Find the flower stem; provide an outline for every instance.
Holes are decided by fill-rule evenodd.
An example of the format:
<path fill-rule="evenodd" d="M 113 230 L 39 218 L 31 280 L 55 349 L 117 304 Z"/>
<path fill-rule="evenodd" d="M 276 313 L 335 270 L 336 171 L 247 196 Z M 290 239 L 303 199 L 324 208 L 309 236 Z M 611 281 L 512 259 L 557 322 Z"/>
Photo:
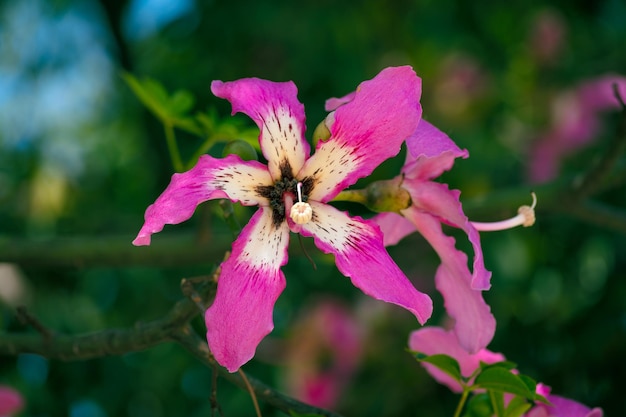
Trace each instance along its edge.
<path fill-rule="evenodd" d="M 355 202 L 366 205 L 367 200 L 367 196 L 365 190 L 344 190 L 337 195 L 332 201 L 344 201 Z"/>
<path fill-rule="evenodd" d="M 470 390 L 464 387 L 464 389 L 460 400 L 455 411 L 454 416 L 455 417 L 460 417 L 466 402 L 469 395 Z"/>
<path fill-rule="evenodd" d="M 183 164 L 177 144 L 174 131 L 172 124 L 168 122 L 164 122 L 164 127 L 167 144 L 170 155 L 175 172 L 182 172 L 186 169 Z"/>

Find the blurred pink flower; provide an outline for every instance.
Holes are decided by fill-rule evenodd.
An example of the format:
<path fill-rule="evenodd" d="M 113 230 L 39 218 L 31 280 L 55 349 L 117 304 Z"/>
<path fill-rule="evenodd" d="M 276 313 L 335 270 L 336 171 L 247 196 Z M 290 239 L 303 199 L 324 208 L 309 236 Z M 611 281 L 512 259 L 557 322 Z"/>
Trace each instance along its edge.
<path fill-rule="evenodd" d="M 561 14 L 555 10 L 544 9 L 537 13 L 534 17 L 531 23 L 528 42 L 531 54 L 539 64 L 552 64 L 558 61 L 561 53 L 565 45 L 567 34 L 567 28 Z"/>
<path fill-rule="evenodd" d="M 606 75 L 580 83 L 575 89 L 560 93 L 551 103 L 550 124 L 547 130 L 539 135 L 532 143 L 530 153 L 529 176 L 531 181 L 538 183 L 547 182 L 557 177 L 560 169 L 561 160 L 586 146 L 602 133 L 603 124 L 601 117 L 602 113 L 621 108 L 614 94 L 613 85 L 616 84 L 622 98 L 626 100 L 626 77 L 615 75 Z"/>
<path fill-rule="evenodd" d="M 452 53 L 445 58 L 437 71 L 437 75 L 432 84 L 432 106 L 440 113 L 444 114 L 448 120 L 458 119 L 468 115 L 471 110 L 477 110 L 476 102 L 487 95 L 491 87 L 491 81 L 487 71 L 473 56 L 461 53 Z"/>
<path fill-rule="evenodd" d="M 19 392 L 11 387 L 0 385 L 0 417 L 8 417 L 14 415 L 20 411 L 21 411 L 24 406 L 24 402 L 23 398 Z"/>
<path fill-rule="evenodd" d="M 299 399 L 312 405 L 324 408 L 335 408 L 342 393 L 356 370 L 361 359 L 363 334 L 357 322 L 348 309 L 337 301 L 327 299 L 320 302 L 303 314 L 303 318 L 295 324 L 291 335 L 287 353 L 286 382 L 290 394 Z"/>

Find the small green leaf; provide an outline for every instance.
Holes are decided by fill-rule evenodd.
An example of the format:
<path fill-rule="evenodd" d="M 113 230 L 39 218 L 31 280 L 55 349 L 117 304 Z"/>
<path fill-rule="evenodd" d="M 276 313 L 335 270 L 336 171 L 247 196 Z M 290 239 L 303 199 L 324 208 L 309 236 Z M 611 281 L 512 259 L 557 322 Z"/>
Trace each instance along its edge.
<path fill-rule="evenodd" d="M 530 391 L 534 393 L 536 390 L 536 385 L 537 385 L 536 381 L 528 376 L 522 374 L 518 374 L 519 378 L 524 382 Z"/>
<path fill-rule="evenodd" d="M 194 104 L 194 97 L 190 92 L 182 90 L 178 90 L 170 97 L 166 90 L 158 81 L 148 78 L 140 80 L 129 73 L 123 73 L 122 77 L 126 82 L 137 97 L 162 123 L 181 128 L 193 134 L 201 134 L 202 132 L 198 126 L 195 119 L 186 115 Z"/>
<path fill-rule="evenodd" d="M 170 110 L 176 114 L 184 114 L 188 112 L 193 106 L 194 102 L 194 98 L 190 92 L 183 90 L 177 90 L 172 96 L 169 101 L 170 103 Z"/>
<path fill-rule="evenodd" d="M 510 400 L 505 411 L 504 417 L 520 417 L 527 411 L 532 407 L 532 404 L 528 402 L 525 398 L 517 396 Z"/>
<path fill-rule="evenodd" d="M 529 399 L 534 399 L 535 395 L 534 391 L 531 391 L 526 383 L 518 376 L 512 373 L 507 369 L 503 367 L 489 367 L 481 372 L 476 378 L 474 384 L 476 388 L 480 388 L 519 395 Z"/>
<path fill-rule="evenodd" d="M 503 368 L 510 370 L 517 368 L 517 364 L 513 362 L 509 361 L 500 361 L 502 362 L 490 363 L 480 362 L 480 369 L 483 370 L 490 368 L 496 367 Z"/>
<path fill-rule="evenodd" d="M 485 393 L 473 395 L 467 403 L 466 410 L 463 415 L 463 417 L 490 417 L 494 415 L 494 413 L 489 396 Z"/>
<path fill-rule="evenodd" d="M 429 355 L 419 352 L 413 352 L 415 358 L 420 362 L 428 363 L 436 367 L 452 377 L 461 384 L 463 382 L 463 378 L 461 374 L 459 364 L 457 360 L 447 355 L 441 354 Z"/>
<path fill-rule="evenodd" d="M 535 394 L 534 401 L 543 403 L 547 405 L 552 406 L 552 403 L 545 397 L 539 394 Z"/>

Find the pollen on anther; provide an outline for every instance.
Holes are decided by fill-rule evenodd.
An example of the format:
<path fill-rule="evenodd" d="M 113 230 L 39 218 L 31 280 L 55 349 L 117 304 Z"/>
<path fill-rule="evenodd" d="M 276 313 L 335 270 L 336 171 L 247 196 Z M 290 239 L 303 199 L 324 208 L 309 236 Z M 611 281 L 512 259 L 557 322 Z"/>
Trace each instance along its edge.
<path fill-rule="evenodd" d="M 302 201 L 302 183 L 298 182 L 296 186 L 298 198 L 298 202 L 291 207 L 290 216 L 295 223 L 300 225 L 308 223 L 312 218 L 313 213 L 312 208 L 308 203 Z"/>
<path fill-rule="evenodd" d="M 291 209 L 290 214 L 291 219 L 297 224 L 301 225 L 309 222 L 312 218 L 313 212 L 310 204 L 301 201 L 294 204 Z"/>

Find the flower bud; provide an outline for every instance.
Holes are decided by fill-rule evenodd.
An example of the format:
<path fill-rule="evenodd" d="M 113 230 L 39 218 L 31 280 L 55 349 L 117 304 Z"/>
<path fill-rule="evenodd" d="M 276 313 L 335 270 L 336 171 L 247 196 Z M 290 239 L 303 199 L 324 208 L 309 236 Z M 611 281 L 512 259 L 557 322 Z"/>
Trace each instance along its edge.
<path fill-rule="evenodd" d="M 230 154 L 235 154 L 241 157 L 241 159 L 245 161 L 254 160 L 258 160 L 258 156 L 256 150 L 247 142 L 239 139 L 229 142 L 224 148 L 222 153 L 224 157 Z"/>
<path fill-rule="evenodd" d="M 326 118 L 318 124 L 313 133 L 312 140 L 313 146 L 316 147 L 319 141 L 325 141 L 329 139 L 331 135 L 331 133 L 326 124 Z"/>
<path fill-rule="evenodd" d="M 366 198 L 365 205 L 374 212 L 399 212 L 409 207 L 412 203 L 411 197 L 408 191 L 401 187 L 403 178 L 399 177 L 390 180 L 376 181 L 366 187 Z"/>

